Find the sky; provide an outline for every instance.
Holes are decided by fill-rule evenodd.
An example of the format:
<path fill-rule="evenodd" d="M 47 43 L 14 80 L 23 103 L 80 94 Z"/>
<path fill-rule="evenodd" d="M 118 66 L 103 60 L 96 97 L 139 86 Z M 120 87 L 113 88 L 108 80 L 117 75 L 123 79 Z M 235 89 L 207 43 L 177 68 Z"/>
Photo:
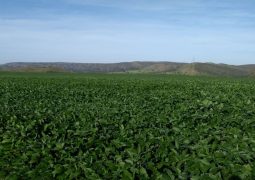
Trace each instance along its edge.
<path fill-rule="evenodd" d="M 206 62 L 236 64 L 255 64 L 255 0 L 249 0 L 135 0 L 0 0 L 0 64 L 10 62 L 69 62 L 100 63 L 132 61 L 163 61 L 186 62 Z"/>

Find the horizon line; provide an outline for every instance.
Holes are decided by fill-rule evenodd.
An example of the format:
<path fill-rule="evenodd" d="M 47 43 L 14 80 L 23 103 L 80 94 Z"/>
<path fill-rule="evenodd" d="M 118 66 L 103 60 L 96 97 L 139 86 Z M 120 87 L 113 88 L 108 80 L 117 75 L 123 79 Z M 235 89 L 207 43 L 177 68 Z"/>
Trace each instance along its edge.
<path fill-rule="evenodd" d="M 174 61 L 162 60 L 158 61 L 154 60 L 129 60 L 131 61 L 126 61 L 108 62 L 98 62 L 100 61 L 94 62 L 80 62 L 62 61 L 12 61 L 4 63 L 0 63 L 0 65 L 4 65 L 17 63 L 38 64 L 43 63 L 52 64 L 56 63 L 61 64 L 113 64 L 130 63 L 171 63 L 188 64 L 193 64 L 197 63 L 208 64 L 217 64 L 237 66 L 248 65 L 255 65 L 255 63 L 253 64 L 247 63 L 249 64 L 233 64 L 217 62 L 205 61 L 188 61 L 190 62 L 184 61 Z"/>

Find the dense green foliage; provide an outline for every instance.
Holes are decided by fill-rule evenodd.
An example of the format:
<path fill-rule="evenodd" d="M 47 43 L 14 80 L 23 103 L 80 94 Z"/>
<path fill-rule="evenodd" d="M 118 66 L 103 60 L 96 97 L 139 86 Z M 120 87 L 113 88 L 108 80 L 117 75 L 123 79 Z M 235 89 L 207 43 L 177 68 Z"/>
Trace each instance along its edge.
<path fill-rule="evenodd" d="M 87 179 L 176 179 L 227 179 L 236 176 L 242 179 L 255 179 L 255 79 L 237 79 L 156 75 L 95 75 L 35 74 L 21 74 L 1 73 L 0 78 L 0 178 L 15 179 L 64 179 L 68 178 Z"/>

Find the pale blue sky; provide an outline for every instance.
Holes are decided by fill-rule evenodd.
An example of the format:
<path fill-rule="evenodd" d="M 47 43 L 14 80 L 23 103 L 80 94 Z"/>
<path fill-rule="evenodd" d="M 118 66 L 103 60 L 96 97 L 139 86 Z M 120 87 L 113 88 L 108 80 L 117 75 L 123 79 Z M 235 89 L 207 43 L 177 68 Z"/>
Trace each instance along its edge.
<path fill-rule="evenodd" d="M 144 60 L 151 61 L 165 61 L 188 62 L 196 61 L 235 64 L 244 64 L 255 63 L 255 0 L 249 0 L 137 0 L 0 0 L 0 63 L 19 61 L 34 61 L 97 62 L 116 62 Z"/>

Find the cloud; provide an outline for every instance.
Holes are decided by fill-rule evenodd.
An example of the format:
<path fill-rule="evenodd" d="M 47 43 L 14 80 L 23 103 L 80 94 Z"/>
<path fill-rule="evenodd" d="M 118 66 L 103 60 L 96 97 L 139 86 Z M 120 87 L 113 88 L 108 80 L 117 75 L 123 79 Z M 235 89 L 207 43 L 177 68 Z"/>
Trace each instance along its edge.
<path fill-rule="evenodd" d="M 53 19 L 55 20 L 64 18 L 81 20 L 89 18 L 100 23 L 107 21 L 114 21 L 117 23 L 123 22 L 130 23 L 128 22 L 159 24 L 170 24 L 182 27 L 189 27 L 191 26 L 205 28 L 211 28 L 219 26 L 223 28 L 255 28 L 255 17 L 253 8 L 250 8 L 252 0 L 245 0 L 241 2 L 237 1 L 224 0 L 222 1 L 212 0 L 208 1 L 202 0 L 181 0 L 183 1 L 175 0 L 159 0 L 155 1 L 149 0 L 132 0 L 128 1 L 122 0 L 57 0 L 52 3 L 52 1 L 46 0 L 40 0 L 36 3 L 34 3 L 30 0 L 24 0 L 30 2 L 29 11 L 25 8 L 21 12 L 17 11 L 17 13 L 6 10 L 7 14 L 2 14 L 0 10 L 0 19 L 25 19 L 23 18 L 32 19 L 49 20 Z"/>
<path fill-rule="evenodd" d="M 120 0 L 55 0 L 57 1 L 41 0 L 37 1 L 38 4 L 31 0 L 23 0 L 30 3 L 27 3 L 15 8 L 11 8 L 6 5 L 5 12 L 1 11 L 4 7 L 0 7 L 0 59 L 19 60 L 32 60 L 37 59 L 42 61 L 47 60 L 69 60 L 90 62 L 94 60 L 99 61 L 151 60 L 171 60 L 180 61 L 189 60 L 194 57 L 202 59 L 218 59 L 223 62 L 233 63 L 232 60 L 238 61 L 239 60 L 250 62 L 255 56 L 254 50 L 255 46 L 254 27 L 255 29 L 255 17 L 251 1 L 245 0 L 241 2 L 225 0 L 221 1 L 212 0 L 208 1 L 202 0 L 190 0 L 176 1 L 160 0 L 156 1 L 144 0 L 132 0 L 128 1 Z M 25 7 L 29 7 L 29 12 Z"/>

